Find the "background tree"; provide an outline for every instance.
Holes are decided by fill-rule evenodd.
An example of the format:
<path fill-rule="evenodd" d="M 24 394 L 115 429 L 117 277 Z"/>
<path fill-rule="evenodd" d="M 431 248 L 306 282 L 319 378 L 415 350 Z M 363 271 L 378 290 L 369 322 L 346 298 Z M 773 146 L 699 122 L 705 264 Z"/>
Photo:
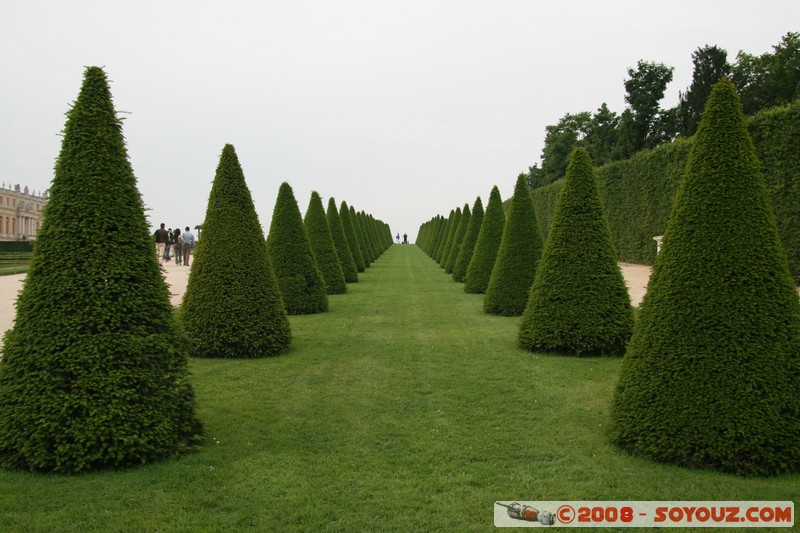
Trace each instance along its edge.
<path fill-rule="evenodd" d="M 141 199 L 126 150 L 120 119 L 116 115 L 105 73 L 99 67 L 88 67 L 77 99 L 69 111 L 42 226 L 37 236 L 32 263 L 17 303 L 14 327 L 5 335 L 0 366 L 0 465 L 41 472 L 74 473 L 105 468 L 131 466 L 163 459 L 195 443 L 202 428 L 194 413 L 194 398 L 188 375 L 186 345 L 174 317 L 167 287 L 161 274 Z"/>
<path fill-rule="evenodd" d="M 288 352 L 291 334 L 283 300 L 274 274 L 261 227 L 241 166 L 233 146 L 227 143 L 222 151 L 209 197 L 204 224 L 203 239 L 198 241 L 183 302 L 181 315 L 190 343 L 191 355 L 203 357 L 240 358 L 254 358 Z"/>
<path fill-rule="evenodd" d="M 356 230 L 351 219 L 350 209 L 345 201 L 343 201 L 340 207 L 339 216 L 342 223 L 344 233 L 350 250 L 352 254 L 357 268 L 357 272 L 365 272 L 366 266 L 356 234 Z"/>
<path fill-rule="evenodd" d="M 328 202 L 326 216 L 331 233 L 342 268 L 343 273 L 346 283 L 353 283 L 358 281 L 358 271 L 356 265 L 345 236 L 343 225 L 336 206 L 335 200 L 332 196 Z"/>
<path fill-rule="evenodd" d="M 579 146 L 573 152 L 548 236 L 519 328 L 519 342 L 522 347 L 534 351 L 548 351 L 579 355 L 622 355 L 632 331 L 633 317 L 630 298 L 617 262 L 609 228 L 603 213 L 591 159 L 587 151 Z"/>
<path fill-rule="evenodd" d="M 680 128 L 681 134 L 688 137 L 695 133 L 700 120 L 703 109 L 712 87 L 720 78 L 729 76 L 731 72 L 731 66 L 727 60 L 727 51 L 718 47 L 706 45 L 692 53 L 693 70 L 692 83 L 685 93 L 680 93 L 678 109 Z"/>
<path fill-rule="evenodd" d="M 464 288 L 465 292 L 473 294 L 485 294 L 490 278 L 502 237 L 506 218 L 499 190 L 495 185 L 491 191 L 474 250 L 467 269 Z"/>
<path fill-rule="evenodd" d="M 454 281 L 459 282 L 464 282 L 466 275 L 468 266 L 473 254 L 483 220 L 484 212 L 481 198 L 477 197 L 472 209 L 468 226 L 464 236 L 452 274 Z"/>
<path fill-rule="evenodd" d="M 622 367 L 612 409 L 612 439 L 622 448 L 662 461 L 741 474 L 771 474 L 800 471 L 800 304 L 777 233 L 764 182 L 733 83 L 725 78 L 714 86 L 697 132 L 645 298 Z"/>
<path fill-rule="evenodd" d="M 488 313 L 506 316 L 518 316 L 522 314 L 528 301 L 529 291 L 536 273 L 536 268 L 542 253 L 543 241 L 527 182 L 524 176 L 520 174 L 515 187 L 496 260 L 491 274 L 484 301 L 484 310 Z"/>
<path fill-rule="evenodd" d="M 773 51 L 757 56 L 742 51 L 738 53 L 731 75 L 741 94 L 741 100 L 745 114 L 750 115 L 767 108 L 787 104 L 800 97 L 800 33 L 790 32 L 784 36 L 779 44 L 773 47 Z"/>
<path fill-rule="evenodd" d="M 325 283 L 328 294 L 342 294 L 346 292 L 346 284 L 341 263 L 338 256 L 321 198 L 316 191 L 312 191 L 304 222 L 314 256 L 316 260 Z"/>
<path fill-rule="evenodd" d="M 312 251 L 308 236 L 291 186 L 285 182 L 279 188 L 267 242 L 267 247 L 288 315 L 319 313 L 328 311 L 328 300 L 326 286 Z"/>
<path fill-rule="evenodd" d="M 640 60 L 635 68 L 628 68 L 629 78 L 624 81 L 626 92 L 625 100 L 630 107 L 623 112 L 620 120 L 619 145 L 618 144 L 620 158 L 627 158 L 643 148 L 653 148 L 675 132 L 667 131 L 675 128 L 675 118 L 660 107 L 659 103 L 663 99 L 667 84 L 672 80 L 674 69 L 663 64 Z"/>
<path fill-rule="evenodd" d="M 616 159 L 616 153 L 619 135 L 618 131 L 619 117 L 612 111 L 608 108 L 605 101 L 592 117 L 586 136 L 582 144 L 589 152 L 592 159 L 597 166 L 603 165 Z"/>

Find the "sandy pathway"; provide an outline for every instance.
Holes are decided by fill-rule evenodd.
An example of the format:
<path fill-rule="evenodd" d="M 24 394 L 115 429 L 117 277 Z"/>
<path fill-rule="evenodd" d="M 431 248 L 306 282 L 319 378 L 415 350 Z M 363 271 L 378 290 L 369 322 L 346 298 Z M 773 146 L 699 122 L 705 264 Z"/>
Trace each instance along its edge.
<path fill-rule="evenodd" d="M 18 292 L 21 290 L 25 274 L 0 276 L 0 345 L 2 341 L 1 337 L 4 332 L 12 327 L 15 310 L 15 302 Z M 624 263 L 619 263 L 630 294 L 632 302 L 637 307 L 645 293 L 651 270 L 650 266 Z M 173 305 L 178 305 L 184 295 L 190 269 L 186 267 L 172 263 L 164 264 L 165 279 L 169 287 Z"/>

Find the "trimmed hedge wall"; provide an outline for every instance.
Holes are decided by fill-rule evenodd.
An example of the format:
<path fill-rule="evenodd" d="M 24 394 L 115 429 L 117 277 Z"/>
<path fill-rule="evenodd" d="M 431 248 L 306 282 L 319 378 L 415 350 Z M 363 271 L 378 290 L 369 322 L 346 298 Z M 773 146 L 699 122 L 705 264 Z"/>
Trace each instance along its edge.
<path fill-rule="evenodd" d="M 596 168 L 599 190 L 619 260 L 634 263 L 652 264 L 656 254 L 654 236 L 663 235 L 692 144 L 692 139 L 682 139 L 656 149 L 643 151 L 626 160 L 616 162 Z M 795 283 L 800 283 L 800 99 L 791 105 L 762 112 L 751 119 L 748 127 L 760 159 L 782 243 L 787 253 L 789 264 Z M 563 179 L 548 186 L 533 190 L 532 196 L 542 232 L 546 239 L 551 224 L 557 199 L 563 184 Z"/>

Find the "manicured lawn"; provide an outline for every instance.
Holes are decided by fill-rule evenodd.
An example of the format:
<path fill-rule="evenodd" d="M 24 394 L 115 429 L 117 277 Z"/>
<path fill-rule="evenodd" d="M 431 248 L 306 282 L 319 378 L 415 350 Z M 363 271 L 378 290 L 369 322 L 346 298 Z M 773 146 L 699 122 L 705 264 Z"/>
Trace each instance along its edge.
<path fill-rule="evenodd" d="M 129 470 L 64 478 L 0 470 L 0 528 L 4 531 L 202 531 L 252 529 L 268 531 L 492 531 L 495 500 L 800 500 L 800 475 L 752 480 L 661 465 L 627 455 L 608 444 L 606 429 L 610 399 L 620 364 L 620 358 L 571 358 L 528 353 L 516 347 L 517 318 L 492 317 L 482 312 L 482 296 L 469 295 L 415 245 L 394 245 L 345 294 L 330 297 L 330 313 L 291 317 L 293 340 L 289 355 L 258 360 L 191 360 L 199 413 L 206 427 L 206 444 L 195 453 L 170 461 Z"/>

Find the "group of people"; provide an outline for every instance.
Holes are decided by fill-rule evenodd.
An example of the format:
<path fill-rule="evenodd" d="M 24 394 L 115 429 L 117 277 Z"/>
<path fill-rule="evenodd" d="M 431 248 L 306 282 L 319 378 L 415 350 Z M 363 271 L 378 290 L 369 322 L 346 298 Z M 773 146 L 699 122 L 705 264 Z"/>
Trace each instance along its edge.
<path fill-rule="evenodd" d="M 156 252 L 160 265 L 163 265 L 163 261 L 170 261 L 171 257 L 170 252 L 174 256 L 176 265 L 182 265 L 189 266 L 191 251 L 195 244 L 195 238 L 187 225 L 183 231 L 179 228 L 171 229 L 173 228 L 165 229 L 165 224 L 161 223 L 159 228 L 155 231 L 154 236 L 156 247 Z"/>
<path fill-rule="evenodd" d="M 404 233 L 403 236 L 403 240 L 402 244 L 408 244 L 408 238 L 407 234 Z M 397 233 L 396 237 L 396 241 L 399 245 L 400 243 L 400 235 L 401 234 Z"/>

